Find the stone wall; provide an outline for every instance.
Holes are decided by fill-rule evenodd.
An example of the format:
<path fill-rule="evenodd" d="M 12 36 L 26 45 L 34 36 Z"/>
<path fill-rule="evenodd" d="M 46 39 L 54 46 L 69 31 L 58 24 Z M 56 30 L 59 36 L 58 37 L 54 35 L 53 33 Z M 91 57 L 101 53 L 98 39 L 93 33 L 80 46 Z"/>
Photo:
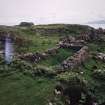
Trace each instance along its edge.
<path fill-rule="evenodd" d="M 78 50 L 82 48 L 86 43 L 84 40 L 76 40 L 76 38 L 71 36 L 67 36 L 69 37 L 65 37 L 61 39 L 60 39 L 59 43 L 59 47 L 62 48 L 66 48 L 77 49 Z"/>
<path fill-rule="evenodd" d="M 56 48 L 49 49 L 46 51 L 42 53 L 37 52 L 35 53 L 31 53 L 23 54 L 18 56 L 19 58 L 24 60 L 29 61 L 36 63 L 40 61 L 41 60 L 49 58 L 47 57 L 49 56 L 56 55 L 58 52 L 59 47 L 54 47 Z"/>
<path fill-rule="evenodd" d="M 78 36 L 77 37 L 76 39 L 81 40 L 90 41 L 94 40 L 98 40 L 102 39 L 103 36 L 105 36 L 105 32 L 104 29 L 100 28 L 98 29 L 91 29 L 87 31 L 82 33 Z"/>
<path fill-rule="evenodd" d="M 88 53 L 88 48 L 89 47 L 85 46 L 83 47 L 72 56 L 63 61 L 61 65 L 62 69 L 73 69 L 77 67 L 83 63 L 88 57 L 89 51 Z"/>

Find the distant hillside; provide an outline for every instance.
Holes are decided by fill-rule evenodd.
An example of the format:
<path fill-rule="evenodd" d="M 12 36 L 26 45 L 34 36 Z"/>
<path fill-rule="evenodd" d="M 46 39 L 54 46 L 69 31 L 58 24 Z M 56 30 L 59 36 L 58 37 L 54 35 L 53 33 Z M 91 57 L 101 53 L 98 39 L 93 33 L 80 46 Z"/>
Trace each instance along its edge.
<path fill-rule="evenodd" d="M 92 29 L 92 27 L 85 25 L 70 24 L 50 24 L 48 25 L 37 25 L 32 28 L 33 31 L 41 35 L 65 35 L 76 34 L 80 34 L 81 32 L 85 32 L 91 29 Z"/>
<path fill-rule="evenodd" d="M 5 26 L 0 26 L 0 31 L 4 31 L 2 30 L 6 31 L 9 30 L 18 32 L 22 33 L 20 32 L 23 31 L 28 34 L 36 34 L 46 36 L 51 36 L 56 35 L 54 36 L 58 35 L 56 36 L 71 35 L 76 35 L 80 34 L 84 32 L 86 32 L 92 29 L 93 29 L 93 28 L 87 25 L 72 24 L 50 24 L 46 25 L 33 25 L 29 27 L 25 26 L 19 26 L 21 25 L 9 27 Z M 23 33 L 22 34 L 23 36 Z"/>
<path fill-rule="evenodd" d="M 88 24 L 105 24 L 105 20 L 98 20 L 100 21 L 96 21 L 88 22 Z"/>

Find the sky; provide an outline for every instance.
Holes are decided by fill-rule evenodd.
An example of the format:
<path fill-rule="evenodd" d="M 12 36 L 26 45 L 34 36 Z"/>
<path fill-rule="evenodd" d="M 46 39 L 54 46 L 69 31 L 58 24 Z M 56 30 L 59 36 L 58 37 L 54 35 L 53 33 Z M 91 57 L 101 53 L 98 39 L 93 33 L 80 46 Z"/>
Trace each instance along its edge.
<path fill-rule="evenodd" d="M 32 22 L 34 22 L 34 24 L 43 24 L 60 23 L 68 23 L 80 24 L 85 23 L 89 21 L 102 20 L 105 18 L 105 0 L 0 0 L 0 24 L 5 25 L 13 25 L 18 24 L 23 21 Z"/>

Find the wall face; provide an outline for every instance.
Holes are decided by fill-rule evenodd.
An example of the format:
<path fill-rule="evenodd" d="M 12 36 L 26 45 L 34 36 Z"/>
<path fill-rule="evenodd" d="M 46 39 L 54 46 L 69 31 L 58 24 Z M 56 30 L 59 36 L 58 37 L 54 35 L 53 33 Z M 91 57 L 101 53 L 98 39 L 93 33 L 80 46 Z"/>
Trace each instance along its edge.
<path fill-rule="evenodd" d="M 88 57 L 88 47 L 85 46 L 83 47 L 71 57 L 67 58 L 61 65 L 63 68 L 64 69 L 73 69 L 77 67 L 79 64 L 80 66 L 82 62 L 83 63 Z"/>

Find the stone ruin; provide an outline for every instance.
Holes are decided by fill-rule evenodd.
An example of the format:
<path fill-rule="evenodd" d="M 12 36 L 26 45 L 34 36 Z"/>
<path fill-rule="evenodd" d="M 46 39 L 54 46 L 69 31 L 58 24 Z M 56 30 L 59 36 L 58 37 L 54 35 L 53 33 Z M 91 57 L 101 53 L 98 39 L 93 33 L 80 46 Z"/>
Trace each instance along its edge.
<path fill-rule="evenodd" d="M 36 63 L 43 59 L 45 59 L 49 57 L 50 56 L 56 55 L 58 52 L 59 47 L 55 47 L 55 48 L 48 49 L 48 50 L 42 53 L 37 52 L 35 53 L 29 53 L 17 56 L 19 57 L 19 58 L 24 60 L 29 61 Z"/>
<path fill-rule="evenodd" d="M 88 57 L 89 53 L 88 48 L 89 47 L 85 46 L 83 47 L 72 56 L 68 58 L 62 62 L 61 67 L 63 69 L 73 69 L 77 67 L 83 63 Z"/>
<path fill-rule="evenodd" d="M 90 32 L 85 32 L 81 33 L 81 35 L 76 37 L 77 40 L 81 40 L 88 41 L 90 40 L 89 33 Z"/>
<path fill-rule="evenodd" d="M 105 62 L 105 54 L 103 53 L 100 53 L 96 54 L 96 59 L 100 60 L 104 62 Z"/>
<path fill-rule="evenodd" d="M 79 36 L 77 36 L 78 41 L 79 40 L 90 41 L 94 40 L 98 40 L 102 39 L 103 36 L 105 36 L 105 30 L 101 28 L 97 29 L 90 29 L 89 31 L 81 33 L 81 35 Z"/>
<path fill-rule="evenodd" d="M 66 48 L 77 49 L 78 50 L 82 48 L 86 43 L 84 40 L 78 40 L 74 37 L 70 36 L 66 36 L 65 38 L 60 39 L 59 43 L 59 47 L 62 48 Z"/>

